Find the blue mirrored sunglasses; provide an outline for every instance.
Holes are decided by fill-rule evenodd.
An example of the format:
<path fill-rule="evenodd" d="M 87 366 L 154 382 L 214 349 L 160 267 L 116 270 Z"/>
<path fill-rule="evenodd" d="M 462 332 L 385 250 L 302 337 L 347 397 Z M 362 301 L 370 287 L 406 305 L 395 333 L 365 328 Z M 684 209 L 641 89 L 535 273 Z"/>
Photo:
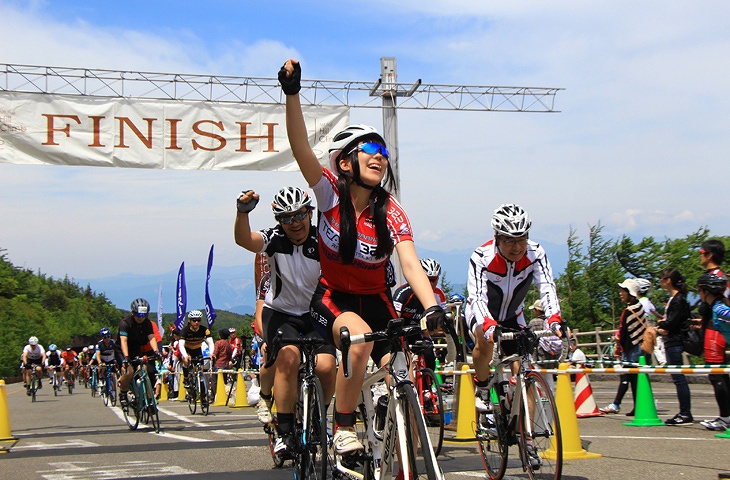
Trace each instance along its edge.
<path fill-rule="evenodd" d="M 372 142 L 368 142 L 363 144 L 359 145 L 350 151 L 348 155 L 352 153 L 357 150 L 361 150 L 365 153 L 372 155 L 379 153 L 388 160 L 389 156 L 389 153 L 385 146 Z"/>
<path fill-rule="evenodd" d="M 284 225 L 288 225 L 296 222 L 300 222 L 306 219 L 309 212 L 306 210 L 296 214 L 287 216 L 282 216 L 276 217 L 277 221 Z"/>

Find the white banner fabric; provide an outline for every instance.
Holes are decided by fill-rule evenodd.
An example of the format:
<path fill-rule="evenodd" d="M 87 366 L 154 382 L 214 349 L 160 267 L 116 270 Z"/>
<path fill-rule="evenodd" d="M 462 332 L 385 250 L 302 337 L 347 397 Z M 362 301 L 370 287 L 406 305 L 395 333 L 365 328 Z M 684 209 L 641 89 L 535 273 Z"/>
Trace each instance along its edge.
<path fill-rule="evenodd" d="M 298 168 L 292 156 L 286 133 L 284 106 L 267 104 L 227 104 L 203 101 L 188 101 L 85 97 L 34 93 L 0 92 L 0 163 L 122 167 L 131 168 L 229 170 L 294 171 Z M 327 164 L 327 149 L 334 134 L 344 128 L 349 122 L 349 108 L 344 106 L 304 106 L 303 110 L 311 145 L 323 165 Z"/>

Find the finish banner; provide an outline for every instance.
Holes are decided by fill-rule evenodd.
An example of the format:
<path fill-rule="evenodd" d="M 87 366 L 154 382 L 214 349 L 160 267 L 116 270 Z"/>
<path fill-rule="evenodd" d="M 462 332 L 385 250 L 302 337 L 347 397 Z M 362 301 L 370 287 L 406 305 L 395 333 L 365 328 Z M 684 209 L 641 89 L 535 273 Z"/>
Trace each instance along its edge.
<path fill-rule="evenodd" d="M 192 101 L 89 97 L 34 93 L 0 92 L 0 163 L 169 169 L 294 171 L 298 168 L 292 156 L 286 133 L 284 105 L 242 103 L 238 104 Z M 324 166 L 328 163 L 327 149 L 334 135 L 349 123 L 349 108 L 345 106 L 302 106 L 312 147 Z"/>

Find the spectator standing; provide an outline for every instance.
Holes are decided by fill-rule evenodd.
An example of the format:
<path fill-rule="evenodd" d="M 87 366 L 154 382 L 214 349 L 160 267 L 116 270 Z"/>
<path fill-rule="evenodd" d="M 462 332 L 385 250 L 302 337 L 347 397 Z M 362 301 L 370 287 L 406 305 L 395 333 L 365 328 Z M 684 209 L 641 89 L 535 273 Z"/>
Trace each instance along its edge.
<path fill-rule="evenodd" d="M 683 333 L 689 326 L 690 312 L 690 306 L 686 298 L 687 290 L 686 280 L 677 269 L 668 268 L 661 271 L 660 283 L 661 287 L 668 292 L 670 297 L 666 306 L 664 319 L 658 323 L 657 333 L 664 339 L 666 355 L 666 361 L 671 365 L 682 365 Z M 675 385 L 680 409 L 674 417 L 665 421 L 666 425 L 678 425 L 693 424 L 693 419 L 691 412 L 691 400 L 689 384 L 684 374 L 670 374 Z"/>
<path fill-rule="evenodd" d="M 639 285 L 636 279 L 627 279 L 617 285 L 620 287 L 619 294 L 622 301 L 626 304 L 626 308 L 621 313 L 619 329 L 616 333 L 615 338 L 621 352 L 621 361 L 633 364 L 637 364 L 641 353 L 641 343 L 645 328 L 646 320 L 642 305 L 638 300 L 639 294 Z M 622 400 L 630 385 L 635 405 L 636 399 L 637 376 L 633 374 L 620 374 L 620 383 L 614 401 L 606 407 L 599 409 L 602 413 L 619 413 Z M 626 414 L 633 417 L 635 408 Z"/>

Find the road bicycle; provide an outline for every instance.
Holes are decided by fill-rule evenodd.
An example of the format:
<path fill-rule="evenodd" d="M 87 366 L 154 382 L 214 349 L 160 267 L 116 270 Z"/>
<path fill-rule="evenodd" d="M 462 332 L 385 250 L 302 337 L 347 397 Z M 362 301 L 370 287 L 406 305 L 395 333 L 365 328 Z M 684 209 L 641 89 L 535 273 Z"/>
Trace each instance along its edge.
<path fill-rule="evenodd" d="M 54 396 L 58 396 L 58 394 L 62 388 L 62 383 L 60 379 L 60 375 L 61 367 L 57 366 L 58 367 L 53 367 L 51 375 L 51 383 L 52 389 L 54 393 Z"/>
<path fill-rule="evenodd" d="M 523 470 L 532 479 L 561 479 L 563 461 L 562 436 L 554 396 L 545 379 L 537 372 L 532 370 L 530 354 L 539 337 L 555 335 L 549 330 L 532 332 L 528 329 L 516 331 L 507 331 L 498 327 L 495 333 L 497 351 L 502 355 L 502 341 L 514 340 L 517 347 L 517 353 L 502 358 L 497 364 L 488 384 L 490 394 L 487 399 L 482 398 L 483 406 L 477 401 L 475 434 L 483 464 L 490 480 L 501 480 L 506 472 L 509 446 L 517 445 Z M 519 363 L 517 374 L 512 375 L 510 367 L 514 361 Z"/>
<path fill-rule="evenodd" d="M 206 375 L 205 364 L 205 359 L 202 357 L 193 357 L 191 360 L 191 368 L 187 377 L 186 396 L 191 414 L 195 414 L 197 409 L 197 404 L 200 403 L 201 411 L 204 415 L 208 416 L 210 405 L 209 386 L 208 379 Z"/>
<path fill-rule="evenodd" d="M 31 374 L 30 383 L 28 387 L 28 392 L 31 397 L 32 403 L 36 401 L 36 397 L 40 381 L 36 368 L 38 367 L 34 364 L 30 364 L 30 367 L 25 367 L 31 369 Z"/>
<path fill-rule="evenodd" d="M 296 479 L 308 479 L 325 480 L 331 464 L 331 459 L 328 455 L 327 408 L 321 383 L 315 372 L 317 350 L 326 343 L 321 337 L 310 337 L 284 338 L 282 330 L 278 330 L 270 345 L 266 368 L 271 368 L 276 360 L 279 351 L 282 345 L 295 345 L 300 349 L 302 359 L 298 376 L 298 394 L 295 410 L 295 418 L 293 436 L 295 443 L 292 454 Z M 277 439 L 269 434 L 273 452 L 273 445 Z M 284 460 L 280 458 L 282 465 Z"/>
<path fill-rule="evenodd" d="M 109 406 L 110 402 L 113 407 L 117 405 L 117 376 L 115 363 L 105 364 L 105 369 L 104 380 L 100 382 L 101 390 L 101 394 L 105 406 Z"/>
<path fill-rule="evenodd" d="M 389 320 L 386 330 L 351 336 L 347 327 L 342 327 L 340 333 L 341 363 L 345 376 L 349 377 L 351 371 L 349 349 L 351 345 L 373 341 L 387 341 L 391 347 L 389 363 L 364 379 L 358 408 L 365 428 L 365 451 L 344 456 L 334 455 L 333 477 L 363 480 L 391 479 L 396 456 L 403 471 L 403 478 L 441 480 L 445 478 L 437 462 L 422 411 L 418 403 L 416 390 L 409 374 L 410 360 L 406 338 L 410 339 L 410 351 L 417 352 L 425 348 L 432 348 L 431 341 L 421 338 L 421 325 L 404 325 L 404 318 Z M 373 386 L 387 377 L 389 381 L 385 400 L 373 401 Z M 376 417 L 374 404 L 378 404 L 380 412 Z M 376 424 L 383 429 L 375 431 Z"/>
<path fill-rule="evenodd" d="M 92 398 L 96 396 L 98 392 L 99 382 L 98 373 L 98 369 L 97 365 L 90 366 L 89 379 L 89 384 Z"/>
<path fill-rule="evenodd" d="M 147 356 L 133 358 L 129 360 L 130 365 L 134 368 L 134 372 L 131 378 L 130 385 L 130 389 L 127 393 L 128 400 L 127 405 L 122 405 L 123 414 L 130 430 L 136 430 L 140 421 L 146 424 L 152 423 L 152 427 L 156 433 L 160 433 L 160 425 L 158 408 L 153 388 L 149 377 L 147 373 L 146 365 L 148 360 Z"/>
<path fill-rule="evenodd" d="M 426 367 L 425 357 L 421 354 L 419 355 L 414 355 L 413 361 L 414 383 L 416 388 L 418 404 L 424 417 L 435 455 L 438 456 L 441 452 L 444 434 L 445 421 L 444 414 L 444 405 L 441 387 L 435 373 L 432 369 Z"/>

